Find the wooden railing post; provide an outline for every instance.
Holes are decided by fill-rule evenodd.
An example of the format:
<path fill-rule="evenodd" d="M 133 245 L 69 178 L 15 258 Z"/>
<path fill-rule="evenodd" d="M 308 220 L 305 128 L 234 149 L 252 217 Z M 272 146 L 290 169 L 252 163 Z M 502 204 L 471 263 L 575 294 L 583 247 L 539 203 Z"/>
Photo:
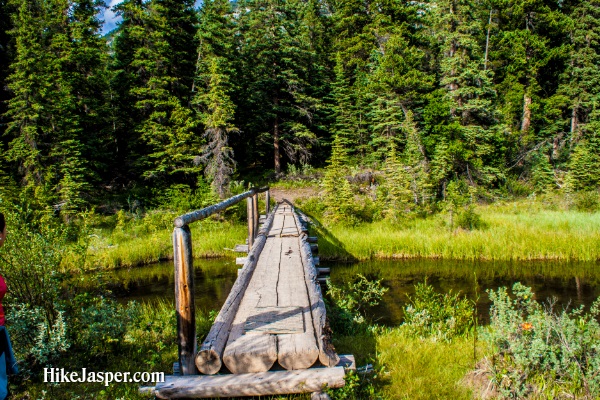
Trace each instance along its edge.
<path fill-rule="evenodd" d="M 268 215 L 270 211 L 270 189 L 267 189 L 265 193 L 265 214 Z"/>
<path fill-rule="evenodd" d="M 191 232 L 188 226 L 186 225 L 180 228 L 176 227 L 173 232 L 173 242 L 175 274 L 174 273 L 178 340 L 178 346 L 180 370 L 182 375 L 194 375 L 198 373 L 195 365 L 196 341 L 195 305 L 194 296 L 194 272 L 193 265 Z"/>
<path fill-rule="evenodd" d="M 259 214 L 258 204 L 259 196 L 257 192 L 253 197 L 253 204 L 254 210 L 253 208 L 254 226 L 254 232 L 255 238 L 258 233 L 259 229 L 259 219 L 260 215 Z"/>
<path fill-rule="evenodd" d="M 254 242 L 255 235 L 254 212 L 254 196 L 247 197 L 247 212 L 248 234 L 248 249 L 251 249 Z"/>

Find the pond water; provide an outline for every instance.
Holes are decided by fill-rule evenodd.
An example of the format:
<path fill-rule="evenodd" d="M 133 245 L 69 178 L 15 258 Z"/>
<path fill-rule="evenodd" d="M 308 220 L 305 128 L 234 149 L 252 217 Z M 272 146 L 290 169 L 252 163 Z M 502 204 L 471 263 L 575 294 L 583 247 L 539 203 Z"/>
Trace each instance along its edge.
<path fill-rule="evenodd" d="M 537 300 L 544 301 L 550 298 L 556 298 L 558 310 L 566 307 L 589 306 L 600 294 L 600 263 L 530 262 L 488 262 L 433 260 L 398 260 L 394 261 L 373 261 L 350 264 L 323 263 L 322 267 L 331 267 L 331 279 L 334 284 L 340 285 L 353 279 L 359 273 L 371 278 L 381 279 L 388 290 L 382 303 L 370 310 L 372 318 L 385 325 L 398 325 L 402 320 L 403 310 L 414 291 L 414 285 L 425 280 L 444 293 L 450 291 L 463 293 L 471 299 L 478 299 L 477 306 L 480 322 L 488 322 L 490 302 L 486 290 L 505 286 L 509 287 L 518 281 L 533 288 Z M 107 272 L 102 277 L 120 301 L 174 301 L 173 264 L 169 262 Z M 238 267 L 233 260 L 218 259 L 206 260 L 195 260 L 195 288 L 197 309 L 206 311 L 220 309 L 236 279 Z"/>

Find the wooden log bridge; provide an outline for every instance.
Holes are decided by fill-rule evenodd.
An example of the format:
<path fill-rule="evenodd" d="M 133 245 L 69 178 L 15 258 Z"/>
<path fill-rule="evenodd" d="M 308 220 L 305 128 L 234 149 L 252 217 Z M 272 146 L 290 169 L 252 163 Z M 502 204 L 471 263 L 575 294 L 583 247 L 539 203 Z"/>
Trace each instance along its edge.
<path fill-rule="evenodd" d="M 330 342 L 327 328 L 325 307 L 318 279 L 319 272 L 315 266 L 315 237 L 308 237 L 307 218 L 286 201 L 278 203 L 273 210 L 269 210 L 269 188 L 255 188 L 210 207 L 180 216 L 176 219 L 173 237 L 175 272 L 175 289 L 178 333 L 179 361 L 172 376 L 166 376 L 165 381 L 156 385 L 154 394 L 161 399 L 254 396 L 299 393 L 320 393 L 324 387 L 336 388 L 344 385 L 345 369 L 354 368 L 353 356 L 338 356 Z M 248 251 L 236 280 L 209 333 L 198 349 L 196 343 L 193 270 L 191 231 L 187 225 L 239 202 L 247 198 L 248 224 Z M 258 193 L 266 192 L 266 218 L 258 216 Z M 317 398 L 327 398 L 323 393 Z"/>

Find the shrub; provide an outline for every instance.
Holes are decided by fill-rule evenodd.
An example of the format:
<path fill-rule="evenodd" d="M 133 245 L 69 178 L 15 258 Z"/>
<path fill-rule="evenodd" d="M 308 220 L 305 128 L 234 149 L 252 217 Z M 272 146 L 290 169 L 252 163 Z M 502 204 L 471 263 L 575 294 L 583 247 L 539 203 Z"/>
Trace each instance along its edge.
<path fill-rule="evenodd" d="M 383 296 L 388 289 L 382 286 L 381 280 L 369 280 L 363 274 L 358 274 L 352 281 L 341 286 L 334 286 L 329 279 L 327 282 L 328 294 L 331 301 L 328 305 L 329 320 L 333 331 L 337 333 L 346 334 L 351 334 L 356 333 L 365 328 L 368 319 L 366 313 L 369 307 L 378 305 L 381 301 Z"/>
<path fill-rule="evenodd" d="M 71 346 L 67 334 L 67 326 L 63 312 L 58 312 L 52 322 L 48 321 L 45 311 L 42 307 L 19 303 L 10 305 L 10 318 L 7 323 L 13 345 L 19 365 L 20 373 L 26 377 L 38 370 L 55 362 Z"/>
<path fill-rule="evenodd" d="M 600 196 L 598 191 L 587 191 L 578 193 L 575 199 L 575 206 L 577 210 L 581 211 L 590 212 L 594 212 L 600 210 Z"/>
<path fill-rule="evenodd" d="M 491 312 L 491 325 L 486 339 L 495 347 L 495 353 L 489 363 L 492 381 L 502 395 L 509 398 L 520 398 L 530 396 L 550 398 L 568 393 L 572 396 L 591 399 L 600 397 L 600 326 L 598 322 L 600 311 L 600 298 L 593 304 L 589 313 L 585 313 L 583 307 L 555 312 L 552 301 L 544 307 L 533 299 L 534 294 L 531 289 L 519 283 L 515 283 L 512 288 L 512 299 L 505 288 L 501 288 L 496 291 L 488 291 L 492 303 Z"/>
<path fill-rule="evenodd" d="M 452 338 L 468 334 L 473 328 L 473 317 L 474 303 L 459 293 L 450 293 L 443 294 L 436 292 L 432 286 L 425 282 L 415 285 L 415 296 L 409 297 L 410 303 L 405 309 L 403 328 L 408 334 L 423 338 L 431 338 L 437 340 L 450 341 Z"/>

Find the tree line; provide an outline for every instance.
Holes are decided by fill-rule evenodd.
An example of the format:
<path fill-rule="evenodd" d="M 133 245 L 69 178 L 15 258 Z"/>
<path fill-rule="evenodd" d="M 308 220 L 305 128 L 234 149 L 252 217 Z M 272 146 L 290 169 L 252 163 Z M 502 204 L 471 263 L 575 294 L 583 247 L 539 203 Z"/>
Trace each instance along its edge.
<path fill-rule="evenodd" d="M 0 0 L 0 129 L 2 148 L 1 182 L 27 189 L 35 196 L 65 211 L 75 211 L 101 200 L 106 193 L 121 194 L 137 190 L 145 196 L 177 183 L 191 187 L 209 181 L 218 195 L 225 196 L 231 177 L 279 175 L 291 165 L 329 166 L 325 186 L 350 196 L 343 168 L 372 168 L 383 172 L 385 192 L 414 203 L 443 196 L 448 185 L 457 182 L 486 190 L 525 183 L 541 190 L 564 188 L 575 190 L 598 188 L 600 174 L 600 0 L 442 0 L 420 1 L 388 0 L 205 0 L 197 10 L 193 0 L 124 0 L 113 9 L 123 19 L 114 31 L 102 37 L 100 16 L 106 5 L 102 0 Z"/>

